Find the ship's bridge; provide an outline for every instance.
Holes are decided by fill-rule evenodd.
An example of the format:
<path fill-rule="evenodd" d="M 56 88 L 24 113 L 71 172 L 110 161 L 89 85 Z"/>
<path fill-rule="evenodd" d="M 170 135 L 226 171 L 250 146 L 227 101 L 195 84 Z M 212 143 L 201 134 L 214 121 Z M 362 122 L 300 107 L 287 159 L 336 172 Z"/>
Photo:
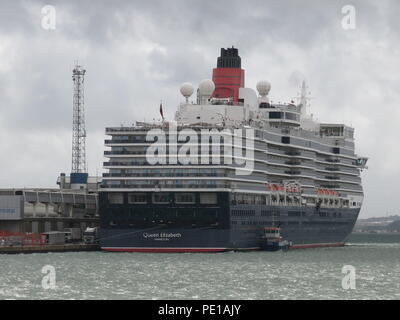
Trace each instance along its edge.
<path fill-rule="evenodd" d="M 261 119 L 264 119 L 272 124 L 282 124 L 292 126 L 300 126 L 300 122 L 301 116 L 300 107 L 292 103 L 288 104 L 270 104 L 267 106 L 260 105 L 259 115 Z"/>

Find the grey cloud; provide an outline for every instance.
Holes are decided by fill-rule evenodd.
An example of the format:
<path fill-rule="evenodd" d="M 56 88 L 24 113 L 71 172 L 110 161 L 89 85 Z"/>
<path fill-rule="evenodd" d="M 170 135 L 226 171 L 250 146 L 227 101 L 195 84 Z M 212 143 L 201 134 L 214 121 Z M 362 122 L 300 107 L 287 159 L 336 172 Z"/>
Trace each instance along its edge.
<path fill-rule="evenodd" d="M 88 153 L 90 173 L 94 175 L 102 163 L 104 127 L 132 123 L 136 120 L 159 118 L 158 107 L 161 98 L 168 118 L 172 118 L 180 99 L 179 84 L 188 80 L 195 85 L 203 78 L 210 78 L 221 47 L 235 46 L 239 48 L 243 66 L 246 70 L 246 83 L 252 87 L 261 78 L 272 82 L 271 99 L 290 101 L 297 94 L 299 82 L 305 77 L 314 97 L 311 111 L 323 121 L 343 121 L 356 127 L 357 148 L 360 153 L 371 157 L 370 170 L 363 174 L 366 192 L 366 205 L 362 212 L 364 216 L 378 215 L 397 210 L 396 195 L 389 186 L 396 186 L 400 178 L 398 142 L 400 135 L 397 131 L 400 114 L 398 108 L 400 79 L 398 74 L 400 46 L 399 7 L 396 1 L 350 1 L 357 9 L 357 30 L 346 31 L 341 28 L 341 8 L 349 1 L 297 1 L 293 0 L 277 1 L 224 1 L 169 0 L 137 1 L 51 1 L 57 11 L 57 30 L 45 31 L 40 27 L 42 1 L 9 1 L 0 2 L 0 141 L 5 157 L 0 158 L 0 187 L 21 186 L 53 186 L 57 173 L 70 170 L 71 129 L 72 115 L 72 89 L 71 72 L 74 60 L 78 59 L 87 69 L 86 84 L 86 114 L 88 133 Z M 381 199 L 385 199 L 384 210 Z"/>

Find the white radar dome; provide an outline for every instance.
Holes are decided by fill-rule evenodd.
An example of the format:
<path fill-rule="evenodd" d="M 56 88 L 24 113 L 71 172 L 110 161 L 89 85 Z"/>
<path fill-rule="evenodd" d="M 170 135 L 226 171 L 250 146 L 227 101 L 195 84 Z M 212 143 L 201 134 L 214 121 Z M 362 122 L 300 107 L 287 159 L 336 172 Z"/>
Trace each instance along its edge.
<path fill-rule="evenodd" d="M 181 94 L 186 98 L 188 98 L 193 95 L 194 89 L 194 88 L 192 84 L 190 83 L 183 83 L 180 89 Z"/>
<path fill-rule="evenodd" d="M 256 86 L 257 90 L 261 96 L 267 96 L 269 93 L 271 89 L 271 84 L 267 81 L 259 81 Z"/>
<path fill-rule="evenodd" d="M 199 92 L 201 96 L 210 97 L 213 93 L 215 89 L 215 85 L 213 81 L 208 79 L 204 79 L 206 80 L 202 80 L 199 85 Z"/>

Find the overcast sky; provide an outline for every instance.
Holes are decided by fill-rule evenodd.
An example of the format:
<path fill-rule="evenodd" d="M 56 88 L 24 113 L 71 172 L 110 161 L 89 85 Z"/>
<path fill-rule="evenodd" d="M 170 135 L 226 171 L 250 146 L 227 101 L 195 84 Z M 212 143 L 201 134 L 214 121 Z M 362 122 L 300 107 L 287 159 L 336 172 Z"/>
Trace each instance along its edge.
<path fill-rule="evenodd" d="M 196 85 L 204 78 L 210 78 L 221 47 L 237 46 L 242 58 L 242 66 L 246 71 L 246 87 L 254 87 L 258 80 L 269 80 L 272 85 L 270 96 L 273 101 L 289 101 L 297 96 L 300 81 L 305 77 L 313 97 L 311 111 L 321 122 L 342 122 L 354 126 L 356 131 L 356 150 L 359 155 L 370 157 L 368 170 L 362 174 L 366 199 L 360 218 L 399 213 L 398 193 L 400 178 L 400 18 L 400 5 L 398 0 L 388 1 L 265 1 L 204 0 L 92 1 L 31 1 L 1 0 L 0 5 L 0 145 L 0 187 L 54 187 L 59 172 L 71 172 L 72 84 L 71 73 L 74 61 L 78 60 L 87 69 L 85 95 L 87 135 L 87 154 L 90 175 L 102 173 L 104 128 L 159 118 L 159 103 L 162 98 L 167 119 L 172 119 L 177 105 L 182 99 L 179 92 L 180 83 L 188 81 Z M 46 5 L 53 5 L 56 11 L 56 30 L 43 28 L 42 8 Z M 341 10 L 344 5 L 352 5 L 356 10 L 355 29 L 343 29 L 342 18 L 349 22 Z"/>

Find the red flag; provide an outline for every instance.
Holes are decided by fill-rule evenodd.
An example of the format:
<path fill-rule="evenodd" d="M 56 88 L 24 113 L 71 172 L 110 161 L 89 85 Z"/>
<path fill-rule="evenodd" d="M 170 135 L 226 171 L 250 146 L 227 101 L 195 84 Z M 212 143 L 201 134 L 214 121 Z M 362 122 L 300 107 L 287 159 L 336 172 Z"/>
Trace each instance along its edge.
<path fill-rule="evenodd" d="M 160 113 L 163 119 L 164 119 L 163 110 L 162 105 L 162 101 L 160 104 Z"/>

